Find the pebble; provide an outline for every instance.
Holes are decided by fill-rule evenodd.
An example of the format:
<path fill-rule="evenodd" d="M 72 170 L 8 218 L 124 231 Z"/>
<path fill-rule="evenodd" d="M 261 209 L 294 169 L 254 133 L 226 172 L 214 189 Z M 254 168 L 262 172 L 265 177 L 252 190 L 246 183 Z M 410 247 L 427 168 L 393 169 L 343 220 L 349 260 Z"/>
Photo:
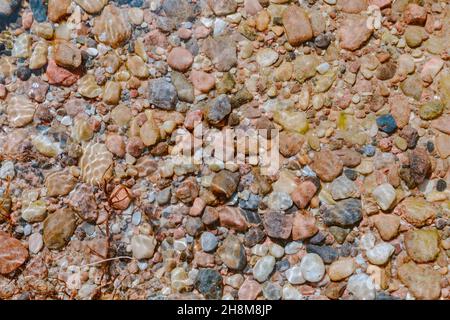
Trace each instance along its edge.
<path fill-rule="evenodd" d="M 263 282 L 267 280 L 269 276 L 272 272 L 275 265 L 275 258 L 272 256 L 266 256 L 259 259 L 253 268 L 253 275 L 256 280 L 260 282 Z"/>
<path fill-rule="evenodd" d="M 404 237 L 404 241 L 407 253 L 415 262 L 420 263 L 424 263 L 434 261 L 439 253 L 439 235 L 436 229 L 421 229 L 419 230 L 411 230 L 406 233 Z"/>
<path fill-rule="evenodd" d="M 223 281 L 222 277 L 219 272 L 213 269 L 200 269 L 197 275 L 195 282 L 195 286 L 198 291 L 204 295 L 208 299 L 212 299 L 216 300 L 221 299 L 222 295 L 223 285 Z"/>
<path fill-rule="evenodd" d="M 325 209 L 323 215 L 324 222 L 329 226 L 349 227 L 354 225 L 358 223 L 362 218 L 362 207 L 360 199 L 347 199 L 339 201 L 336 205 L 327 207 Z"/>
<path fill-rule="evenodd" d="M 215 250 L 218 244 L 218 241 L 215 235 L 209 232 L 203 232 L 201 236 L 200 241 L 203 251 L 207 252 L 211 252 Z"/>
<path fill-rule="evenodd" d="M 356 266 L 354 261 L 353 258 L 342 258 L 340 259 L 335 261 L 330 265 L 329 270 L 329 276 L 332 281 L 341 281 L 347 278 L 352 275 L 355 271 L 356 270 Z"/>
<path fill-rule="evenodd" d="M 439 299 L 441 294 L 440 277 L 439 273 L 431 267 L 427 265 L 417 265 L 412 262 L 407 263 L 399 267 L 398 272 L 399 279 L 410 289 L 412 293 L 417 299 L 424 300 L 430 300 Z"/>
<path fill-rule="evenodd" d="M 28 242 L 28 248 L 30 252 L 31 253 L 36 254 L 40 252 L 40 251 L 43 247 L 43 238 L 41 234 L 39 233 L 34 233 L 30 235 Z"/>
<path fill-rule="evenodd" d="M 297 46 L 304 42 L 305 42 L 313 38 L 313 33 L 310 21 L 306 12 L 301 8 L 295 5 L 292 5 L 285 10 L 284 11 L 282 17 L 282 21 L 289 43 L 293 46 Z"/>
<path fill-rule="evenodd" d="M 306 244 L 306 249 L 308 253 L 313 253 L 319 255 L 322 259 L 324 263 L 329 264 L 338 259 L 339 255 L 338 251 L 334 248 L 330 246 L 321 246 L 310 244 Z"/>
<path fill-rule="evenodd" d="M 330 151 L 321 151 L 315 154 L 314 161 L 311 167 L 321 180 L 325 182 L 330 182 L 340 175 L 343 169 L 343 164 L 340 158 Z"/>
<path fill-rule="evenodd" d="M 372 195 L 375 199 L 382 210 L 386 211 L 387 210 L 391 207 L 394 202 L 396 198 L 396 192 L 392 185 L 386 183 L 378 186 L 372 191 Z"/>
<path fill-rule="evenodd" d="M 267 202 L 270 209 L 276 211 L 284 211 L 288 209 L 292 206 L 293 202 L 291 198 L 288 193 L 282 192 L 272 192 L 268 197 Z"/>
<path fill-rule="evenodd" d="M 353 295 L 355 299 L 360 300 L 374 300 L 376 296 L 375 286 L 372 280 L 368 275 L 362 273 L 353 275 L 349 278 L 347 286 L 347 290 Z"/>
<path fill-rule="evenodd" d="M 295 265 L 285 271 L 286 277 L 286 278 L 290 284 L 292 284 L 296 285 L 305 283 L 307 281 L 303 278 L 302 271 L 300 265 Z"/>
<path fill-rule="evenodd" d="M 247 263 L 247 259 L 245 253 L 245 249 L 240 241 L 237 236 L 229 234 L 217 251 L 218 255 L 225 264 L 229 268 L 237 270 L 241 270 L 245 267 Z"/>
<path fill-rule="evenodd" d="M 167 62 L 171 68 L 178 71 L 183 72 L 187 71 L 192 64 L 194 60 L 194 59 L 190 51 L 184 48 L 180 47 L 175 47 L 177 48 L 172 49 L 169 54 L 167 58 Z"/>
<path fill-rule="evenodd" d="M 397 128 L 397 125 L 395 120 L 392 115 L 388 114 L 386 115 L 385 115 L 378 117 L 376 121 L 378 126 L 380 130 L 389 134 L 395 132 Z"/>
<path fill-rule="evenodd" d="M 269 212 L 264 215 L 264 227 L 266 231 L 268 236 L 279 239 L 287 239 L 291 234 L 293 222 L 292 216 L 288 215 L 278 212 Z"/>
<path fill-rule="evenodd" d="M 355 197 L 359 196 L 358 188 L 357 187 L 355 183 L 344 175 L 342 175 L 336 179 L 330 184 L 330 188 L 331 194 L 334 200 L 339 200 L 346 199 L 351 197 Z"/>
<path fill-rule="evenodd" d="M 400 217 L 392 214 L 380 214 L 373 217 L 373 219 L 375 226 L 379 232 L 382 239 L 386 241 L 392 240 L 398 235 L 400 224 Z"/>
<path fill-rule="evenodd" d="M 370 263 L 377 265 L 382 265 L 386 264 L 393 253 L 394 253 L 395 249 L 391 244 L 387 243 L 381 243 L 376 245 L 372 248 L 368 250 L 367 250 L 366 254 Z"/>
<path fill-rule="evenodd" d="M 323 262 L 319 255 L 312 253 L 307 253 L 302 259 L 300 265 L 301 274 L 306 281 L 312 282 L 316 282 L 320 281 L 323 277 L 325 273 L 325 267 Z"/>
<path fill-rule="evenodd" d="M 122 283 L 112 283 L 116 296 L 125 299 L 244 299 L 259 300 L 448 299 L 446 250 L 450 248 L 447 223 L 450 84 L 445 37 L 448 33 L 447 13 L 442 3 L 423 4 L 416 1 L 360 0 L 291 1 L 287 0 L 118 0 L 0 1 L 0 124 L 0 148 L 2 152 L 0 167 L 0 229 L 12 232 L 0 234 L 0 273 L 10 280 L 0 291 L 2 299 L 40 299 L 65 290 L 63 283 L 45 284 L 57 269 L 76 299 L 94 299 L 101 290 L 94 264 L 103 259 L 127 256 L 131 259 L 109 260 L 112 270 L 119 266 Z M 233 161 L 241 153 L 227 152 L 222 160 L 215 135 L 235 130 L 238 140 L 225 141 L 227 145 L 246 149 L 244 162 Z M 108 218 L 112 236 L 108 240 L 98 229 Z M 39 290 L 24 291 L 19 284 L 39 282 Z M 259 143 L 255 151 L 244 140 L 248 134 Z M 265 159 L 262 151 L 270 149 L 273 158 Z M 90 272 L 76 266 L 92 266 Z"/>
<path fill-rule="evenodd" d="M 278 53 L 270 48 L 259 50 L 256 55 L 256 60 L 258 64 L 262 67 L 268 67 L 275 63 L 277 61 L 278 57 Z"/>
<path fill-rule="evenodd" d="M 70 239 L 74 232 L 76 227 L 75 213 L 70 209 L 64 208 L 66 209 L 60 209 L 54 213 L 49 215 L 44 221 L 43 226 L 43 240 L 46 247 L 50 249 L 60 249 L 65 246 Z"/>
<path fill-rule="evenodd" d="M 152 258 L 155 251 L 156 244 L 156 240 L 152 237 L 146 235 L 140 234 L 142 235 L 135 235 L 131 240 L 131 245 L 133 256 L 137 259 L 148 259 Z"/>
<path fill-rule="evenodd" d="M 162 78 L 158 78 L 160 79 L 151 80 L 149 84 L 149 102 L 153 104 L 157 107 L 166 110 L 171 110 L 175 109 L 176 104 L 177 100 L 177 92 L 173 84 L 169 82 Z"/>

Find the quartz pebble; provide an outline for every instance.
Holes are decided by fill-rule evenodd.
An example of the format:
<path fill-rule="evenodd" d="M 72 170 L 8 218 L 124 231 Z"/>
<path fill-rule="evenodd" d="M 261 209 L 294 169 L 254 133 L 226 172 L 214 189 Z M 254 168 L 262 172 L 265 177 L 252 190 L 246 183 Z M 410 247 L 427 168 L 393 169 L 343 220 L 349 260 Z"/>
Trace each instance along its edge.
<path fill-rule="evenodd" d="M 310 282 L 316 282 L 320 281 L 323 277 L 325 273 L 325 267 L 322 260 L 319 255 L 313 253 L 309 253 L 303 257 L 300 264 L 300 269 L 304 279 Z"/>
<path fill-rule="evenodd" d="M 273 270 L 273 269 L 275 265 L 275 258 L 272 256 L 265 256 L 258 260 L 258 261 L 253 268 L 253 275 L 256 280 L 260 282 L 264 282 L 268 277 Z"/>

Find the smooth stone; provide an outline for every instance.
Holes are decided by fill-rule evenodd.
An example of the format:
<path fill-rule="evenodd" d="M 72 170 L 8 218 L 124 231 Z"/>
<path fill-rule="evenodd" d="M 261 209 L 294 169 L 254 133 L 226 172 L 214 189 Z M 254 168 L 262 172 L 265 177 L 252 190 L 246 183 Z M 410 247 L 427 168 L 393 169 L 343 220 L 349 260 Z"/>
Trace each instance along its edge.
<path fill-rule="evenodd" d="M 154 237 L 149 236 L 145 235 L 134 235 L 131 241 L 131 246 L 133 254 L 133 256 L 137 259 L 148 259 L 152 258 L 155 251 L 156 246 L 157 242 Z"/>
<path fill-rule="evenodd" d="M 361 273 L 361 274 L 352 275 L 348 280 L 347 289 L 354 297 L 355 299 L 362 300 L 374 300 L 376 296 L 375 286 L 373 282 L 371 277 L 365 274 Z"/>
<path fill-rule="evenodd" d="M 334 200 L 339 200 L 346 199 L 352 197 L 357 197 L 359 196 L 359 192 L 357 187 L 355 183 L 344 175 L 342 175 L 336 179 L 331 183 L 330 188 L 331 194 Z"/>
<path fill-rule="evenodd" d="M 216 236 L 210 232 L 203 232 L 200 238 L 200 241 L 203 251 L 207 252 L 211 252 L 215 250 L 218 244 L 218 241 Z"/>
<path fill-rule="evenodd" d="M 367 259 L 368 257 L 369 262 L 376 265 L 383 265 L 387 263 L 391 255 L 394 253 L 395 249 L 391 244 L 387 243 L 381 243 L 376 245 L 372 248 L 366 251 Z"/>
<path fill-rule="evenodd" d="M 275 51 L 269 48 L 265 48 L 258 51 L 256 55 L 256 60 L 258 64 L 262 67 L 268 67 L 275 63 L 277 61 L 278 57 L 278 53 Z"/>
<path fill-rule="evenodd" d="M 303 276 L 302 273 L 300 265 L 295 265 L 285 271 L 286 279 L 287 279 L 289 283 L 296 285 L 302 284 L 306 282 L 306 281 Z"/>
<path fill-rule="evenodd" d="M 314 253 L 307 253 L 302 259 L 300 264 L 300 268 L 303 276 L 306 281 L 313 282 L 319 282 L 323 277 L 325 273 L 325 266 L 320 256 Z"/>
<path fill-rule="evenodd" d="M 353 274 L 356 269 L 356 265 L 353 258 L 339 258 L 341 259 L 335 261 L 330 265 L 328 273 L 331 280 L 334 281 L 341 281 L 347 278 Z"/>
<path fill-rule="evenodd" d="M 263 282 L 267 280 L 269 276 L 272 272 L 275 265 L 275 258 L 272 256 L 266 256 L 259 259 L 253 268 L 253 275 L 256 280 L 260 282 Z"/>

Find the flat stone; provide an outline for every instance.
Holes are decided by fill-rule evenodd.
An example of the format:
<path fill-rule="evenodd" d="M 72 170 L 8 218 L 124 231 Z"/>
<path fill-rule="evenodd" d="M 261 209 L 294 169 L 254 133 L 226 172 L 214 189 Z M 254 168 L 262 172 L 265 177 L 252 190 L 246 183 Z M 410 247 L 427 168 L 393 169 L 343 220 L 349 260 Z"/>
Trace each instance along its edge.
<path fill-rule="evenodd" d="M 437 257 L 439 253 L 439 235 L 437 229 L 423 229 L 419 230 L 411 230 L 406 233 L 404 237 L 404 241 L 407 253 L 415 262 L 420 263 L 425 263 L 434 261 Z"/>
<path fill-rule="evenodd" d="M 433 204 L 420 197 L 409 197 L 404 200 L 397 206 L 397 210 L 406 221 L 417 227 L 421 227 L 432 223 L 435 217 L 436 208 L 433 205 Z"/>
<path fill-rule="evenodd" d="M 418 265 L 412 262 L 410 262 L 400 266 L 398 270 L 398 276 L 401 282 L 403 282 L 417 299 L 424 300 L 432 300 L 439 299 L 441 292 L 441 288 L 440 283 L 441 279 L 440 274 L 436 271 L 430 266 L 426 265 Z"/>
<path fill-rule="evenodd" d="M 43 236 L 44 242 L 47 248 L 52 249 L 60 249 L 65 246 L 70 239 L 74 232 L 76 227 L 76 223 L 75 214 L 71 209 L 65 208 L 57 210 L 55 213 L 49 215 L 46 219 L 43 224 Z"/>
<path fill-rule="evenodd" d="M 203 49 L 205 53 L 211 60 L 219 72 L 220 71 L 224 72 L 228 71 L 237 64 L 237 52 L 236 43 L 229 37 L 223 36 L 213 38 L 211 37 L 206 39 L 203 45 Z"/>
<path fill-rule="evenodd" d="M 8 235 L 6 232 L 0 231 L 0 274 L 7 274 L 15 270 L 21 266 L 25 262 L 28 257 L 28 250 L 24 247 L 20 241 Z"/>

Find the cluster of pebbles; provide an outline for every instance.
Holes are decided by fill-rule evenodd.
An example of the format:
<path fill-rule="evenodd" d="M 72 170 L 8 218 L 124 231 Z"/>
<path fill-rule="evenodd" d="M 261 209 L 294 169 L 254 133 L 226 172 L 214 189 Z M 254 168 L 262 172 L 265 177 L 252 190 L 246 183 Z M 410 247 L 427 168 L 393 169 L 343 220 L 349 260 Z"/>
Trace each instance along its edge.
<path fill-rule="evenodd" d="M 0 299 L 450 299 L 450 213 L 450 4 L 444 0 L 31 0 L 0 0 Z M 241 165 L 212 161 L 196 164 L 170 161 L 179 135 L 192 136 L 195 122 L 200 122 L 207 135 L 227 129 L 275 129 L 279 137 L 279 171 L 264 175 L 256 162 Z"/>

